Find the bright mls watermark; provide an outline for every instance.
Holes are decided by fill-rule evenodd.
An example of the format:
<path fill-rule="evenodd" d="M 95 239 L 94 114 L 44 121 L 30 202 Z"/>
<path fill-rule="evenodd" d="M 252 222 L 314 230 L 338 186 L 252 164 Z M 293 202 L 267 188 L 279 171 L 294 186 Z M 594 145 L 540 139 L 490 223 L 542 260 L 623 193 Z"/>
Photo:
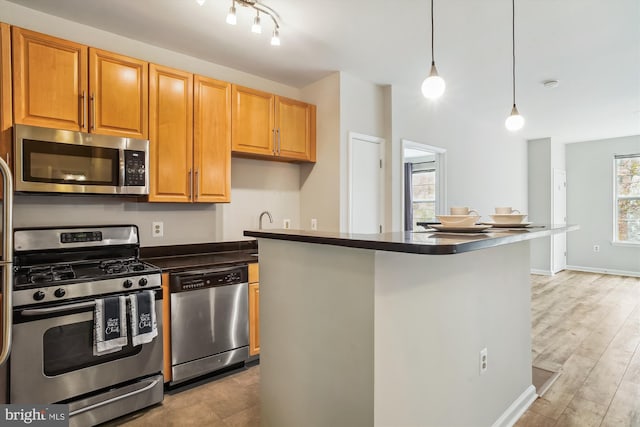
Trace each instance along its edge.
<path fill-rule="evenodd" d="M 15 404 L 0 405 L 0 426 L 21 426 L 58 427 L 69 427 L 69 410 L 68 405 L 37 405 Z"/>

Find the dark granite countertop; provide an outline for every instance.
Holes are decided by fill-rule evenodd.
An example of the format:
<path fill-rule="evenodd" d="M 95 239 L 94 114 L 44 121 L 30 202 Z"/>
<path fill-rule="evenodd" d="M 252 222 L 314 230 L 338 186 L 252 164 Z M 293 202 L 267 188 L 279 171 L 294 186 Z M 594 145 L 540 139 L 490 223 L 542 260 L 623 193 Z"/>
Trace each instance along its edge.
<path fill-rule="evenodd" d="M 258 262 L 257 249 L 257 241 L 209 243 L 204 244 L 145 247 L 140 249 L 140 257 L 145 261 L 158 267 L 164 272 L 174 273 L 194 269 L 218 266 Z"/>
<path fill-rule="evenodd" d="M 406 232 L 393 232 L 377 234 L 359 234 L 297 230 L 248 230 L 244 232 L 244 236 L 339 246 L 376 250 L 431 255 L 442 255 L 462 253 L 548 236 L 559 233 L 577 230 L 578 225 L 534 225 L 526 228 L 492 228 L 484 232 L 477 232 L 471 233 L 426 231 Z"/>

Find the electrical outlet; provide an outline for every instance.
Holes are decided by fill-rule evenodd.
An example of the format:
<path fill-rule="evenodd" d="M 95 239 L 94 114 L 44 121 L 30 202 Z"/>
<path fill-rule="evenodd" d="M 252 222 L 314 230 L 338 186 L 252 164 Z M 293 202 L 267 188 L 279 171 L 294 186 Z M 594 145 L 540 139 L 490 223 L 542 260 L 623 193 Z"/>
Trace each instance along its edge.
<path fill-rule="evenodd" d="M 157 222 L 152 222 L 152 236 L 155 237 L 163 237 L 163 222 L 159 221 Z"/>
<path fill-rule="evenodd" d="M 600 251 L 600 246 L 598 245 L 594 245 L 593 248 L 593 252 L 597 252 L 596 253 Z"/>
<path fill-rule="evenodd" d="M 312 218 L 311 221 L 311 229 L 313 230 L 317 230 L 317 220 L 316 218 Z"/>
<path fill-rule="evenodd" d="M 480 375 L 485 374 L 488 368 L 488 365 L 487 348 L 484 348 L 480 351 L 479 356 L 479 361 Z"/>
<path fill-rule="evenodd" d="M 283 222 L 283 228 L 286 229 L 290 229 L 290 219 L 284 219 Z"/>

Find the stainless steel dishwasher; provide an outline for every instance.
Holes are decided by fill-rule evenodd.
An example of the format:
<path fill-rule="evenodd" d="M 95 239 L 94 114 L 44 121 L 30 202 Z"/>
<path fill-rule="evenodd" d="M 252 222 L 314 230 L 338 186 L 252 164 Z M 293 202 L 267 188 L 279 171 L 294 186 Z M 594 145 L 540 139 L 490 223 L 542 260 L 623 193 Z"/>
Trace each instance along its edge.
<path fill-rule="evenodd" d="M 248 272 L 247 265 L 231 267 L 213 268 L 172 274 L 170 282 L 171 324 L 172 385 L 236 364 L 241 364 L 249 358 L 248 343 Z"/>

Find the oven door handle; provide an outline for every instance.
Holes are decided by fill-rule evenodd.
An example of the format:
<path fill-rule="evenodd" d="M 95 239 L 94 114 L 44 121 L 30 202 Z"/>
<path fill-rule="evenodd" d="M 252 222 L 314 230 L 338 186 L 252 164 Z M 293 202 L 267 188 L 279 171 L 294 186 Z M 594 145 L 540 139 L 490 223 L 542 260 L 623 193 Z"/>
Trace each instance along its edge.
<path fill-rule="evenodd" d="M 129 392 L 122 395 L 111 398 L 76 410 L 69 413 L 69 417 L 77 415 L 93 409 L 101 407 L 133 396 L 144 392 L 156 386 L 159 381 L 160 380 L 156 379 L 149 384 L 144 387 L 140 389 Z"/>
<path fill-rule="evenodd" d="M 85 302 L 66 305 L 62 306 L 43 308 L 25 309 L 21 310 L 20 314 L 24 316 L 31 316 L 44 315 L 54 313 L 58 313 L 67 311 L 75 309 L 87 308 L 95 306 L 95 301 L 91 301 L 89 302 Z"/>

